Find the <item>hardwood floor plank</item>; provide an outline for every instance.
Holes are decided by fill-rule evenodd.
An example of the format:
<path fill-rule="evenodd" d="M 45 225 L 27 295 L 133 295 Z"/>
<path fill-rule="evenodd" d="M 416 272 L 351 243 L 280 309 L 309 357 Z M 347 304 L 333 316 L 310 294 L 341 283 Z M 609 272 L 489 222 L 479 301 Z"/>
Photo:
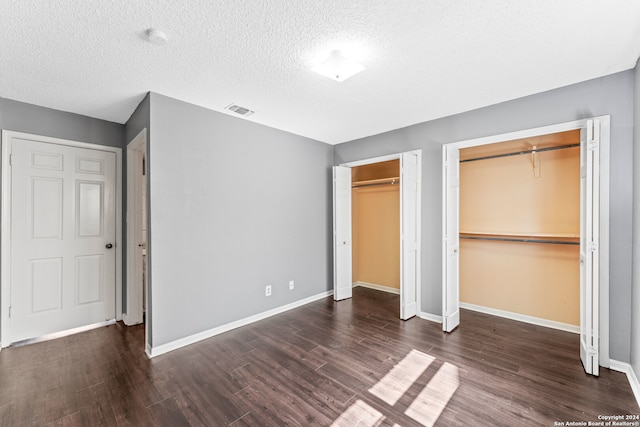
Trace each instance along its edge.
<path fill-rule="evenodd" d="M 15 416 L 15 404 L 11 403 L 0 406 L 0 425 L 4 426 L 15 425 L 14 419 L 18 417 Z"/>
<path fill-rule="evenodd" d="M 289 412 L 289 416 L 300 424 L 313 423 L 317 425 L 324 425 L 319 421 L 328 422 L 327 416 L 331 417 L 342 409 L 342 405 L 320 391 L 316 390 L 306 381 L 302 381 L 293 374 L 285 372 L 285 369 L 273 369 L 269 363 L 262 360 L 258 360 L 241 368 L 251 379 L 252 384 L 237 395 L 251 397 L 251 392 L 262 391 L 272 399 L 276 399 Z"/>
<path fill-rule="evenodd" d="M 112 409 L 112 405 L 109 399 L 109 394 L 107 388 L 103 382 L 87 389 L 78 391 L 78 399 L 81 405 L 78 414 L 78 420 L 80 425 L 92 426 L 99 425 L 117 425 L 117 421 Z"/>
<path fill-rule="evenodd" d="M 286 353 L 270 347 L 266 352 L 260 349 L 253 350 L 255 354 L 272 372 L 276 371 L 290 382 L 304 389 L 305 395 L 313 396 L 321 405 L 328 405 L 337 410 L 341 410 L 345 404 L 354 395 L 354 391 L 344 386 L 330 378 L 317 372 L 312 366 L 308 366 L 291 357 Z"/>
<path fill-rule="evenodd" d="M 252 420 L 259 420 L 259 423 L 252 425 L 269 426 L 287 426 L 302 427 L 310 424 L 298 422 L 293 414 L 302 412 L 294 404 L 283 397 L 274 397 L 267 400 L 263 397 L 272 395 L 272 389 L 265 387 L 261 384 L 257 384 L 246 388 L 237 394 L 237 398 L 247 405 L 251 411 L 250 415 Z M 233 423 L 239 422 L 242 426 L 242 417 Z M 315 421 L 312 417 L 310 421 Z"/>
<path fill-rule="evenodd" d="M 273 424 L 266 424 L 265 421 L 254 416 L 253 413 L 247 413 L 247 414 L 235 421 L 228 425 L 231 427 L 248 427 L 263 426 L 268 427 Z"/>
<path fill-rule="evenodd" d="M 249 411 L 245 405 L 236 399 L 234 393 L 217 380 L 215 375 L 209 375 L 205 376 L 201 375 L 202 371 L 192 370 L 176 370 L 171 373 L 175 390 L 178 392 L 175 399 L 185 407 L 187 403 L 192 405 L 188 412 L 195 417 L 209 418 L 214 424 L 209 425 L 226 425 L 236 420 L 244 415 Z"/>
<path fill-rule="evenodd" d="M 556 421 L 597 421 L 598 414 L 640 414 L 626 375 L 602 368 L 600 377 L 585 375 L 579 359 L 577 335 L 463 310 L 460 327 L 450 334 L 443 333 L 439 324 L 416 318 L 405 321 L 399 319 L 399 296 L 359 287 L 354 289 L 352 300 L 334 302 L 330 297 L 148 360 L 144 352 L 144 325 L 129 327 L 118 324 L 55 340 L 22 347 L 4 349 L 0 354 L 0 426 L 95 426 L 311 426 L 350 425 L 359 421 L 368 426 L 476 426 L 552 425 Z M 416 360 L 429 360 L 423 368 Z"/>
<path fill-rule="evenodd" d="M 261 339 L 272 348 L 277 348 L 282 351 L 283 351 L 290 357 L 301 362 L 305 365 L 313 370 L 317 369 L 327 363 L 326 360 L 317 356 L 309 351 L 305 350 L 305 346 L 301 347 L 291 343 L 291 340 L 282 340 L 275 336 L 265 336 Z M 312 350 L 318 346 L 314 345 L 311 349 Z M 303 338 L 302 341 L 306 341 Z"/>
<path fill-rule="evenodd" d="M 58 419 L 47 424 L 48 427 L 82 427 L 80 413 L 79 411 L 71 414 L 62 418 Z"/>
<path fill-rule="evenodd" d="M 134 382 L 124 360 L 115 360 L 109 363 L 110 369 L 109 376 L 104 383 L 108 401 L 115 418 L 119 425 L 133 426 L 143 424 L 146 417 L 148 417 L 148 413 L 145 409 L 146 403 L 150 400 L 147 396 L 154 395 L 155 388 L 151 381 L 138 382 Z"/>
<path fill-rule="evenodd" d="M 187 427 L 192 425 L 188 420 L 176 401 L 176 398 L 168 398 L 160 402 L 153 404 L 149 409 L 155 425 L 159 426 L 174 427 L 178 427 L 182 426 Z"/>

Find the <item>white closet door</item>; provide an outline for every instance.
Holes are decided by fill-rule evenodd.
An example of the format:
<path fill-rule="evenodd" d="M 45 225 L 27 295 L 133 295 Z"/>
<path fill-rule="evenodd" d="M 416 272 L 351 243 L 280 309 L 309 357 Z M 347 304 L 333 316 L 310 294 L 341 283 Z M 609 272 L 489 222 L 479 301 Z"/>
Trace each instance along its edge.
<path fill-rule="evenodd" d="M 115 318 L 115 197 L 116 158 L 115 153 L 67 146 L 13 137 L 11 141 L 11 277 L 10 290 L 11 298 L 9 342 L 19 341 L 110 320 Z"/>
<path fill-rule="evenodd" d="M 352 297 L 352 241 L 351 184 L 351 168 L 347 167 L 335 166 L 333 169 L 333 197 L 334 255 L 334 300 L 342 300 Z"/>
<path fill-rule="evenodd" d="M 599 375 L 599 332 L 597 326 L 599 322 L 599 181 L 599 165 L 600 123 L 596 120 L 589 120 L 586 129 L 581 130 L 580 201 L 580 325 L 581 330 L 580 339 L 580 355 L 586 374 Z"/>
<path fill-rule="evenodd" d="M 401 299 L 400 318 L 406 320 L 417 315 L 417 288 L 419 280 L 419 268 L 418 219 L 418 187 L 417 182 L 418 158 L 417 154 L 405 153 L 401 155 L 401 178 L 400 182 L 401 204 L 401 269 L 400 275 Z"/>
<path fill-rule="evenodd" d="M 458 326 L 460 321 L 459 298 L 459 149 L 445 146 L 443 150 L 443 268 L 443 330 L 450 333 Z"/>

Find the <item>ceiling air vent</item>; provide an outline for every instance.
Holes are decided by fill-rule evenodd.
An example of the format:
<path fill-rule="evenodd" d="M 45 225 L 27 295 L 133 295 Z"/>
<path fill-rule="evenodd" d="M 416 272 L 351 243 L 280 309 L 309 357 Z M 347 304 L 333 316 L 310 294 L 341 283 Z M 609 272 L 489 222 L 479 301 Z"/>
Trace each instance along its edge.
<path fill-rule="evenodd" d="M 253 115 L 254 111 L 248 109 L 234 104 L 231 104 L 224 108 L 227 109 L 236 113 L 243 116 L 248 116 Z"/>

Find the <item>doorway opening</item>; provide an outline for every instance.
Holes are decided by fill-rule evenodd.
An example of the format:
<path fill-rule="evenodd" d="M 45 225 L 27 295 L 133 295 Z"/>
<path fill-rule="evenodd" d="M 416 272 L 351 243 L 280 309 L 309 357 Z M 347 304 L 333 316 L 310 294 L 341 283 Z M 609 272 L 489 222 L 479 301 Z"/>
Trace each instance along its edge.
<path fill-rule="evenodd" d="M 418 314 L 420 273 L 420 202 L 421 150 L 347 163 L 334 167 L 334 297 L 336 301 L 351 298 L 354 285 L 400 294 L 400 318 L 406 320 Z"/>
<path fill-rule="evenodd" d="M 460 158 L 460 307 L 575 333 L 580 333 L 580 130 L 569 131 L 461 149 Z"/>
<path fill-rule="evenodd" d="M 127 146 L 127 271 L 126 312 L 123 317 L 124 323 L 129 326 L 145 322 L 148 290 L 147 253 L 148 242 L 147 227 L 147 208 L 148 204 L 147 169 L 148 165 L 146 147 L 146 129 L 143 129 Z"/>
<path fill-rule="evenodd" d="M 608 248 L 609 115 L 595 118 L 445 145 L 443 154 L 443 331 L 452 332 L 460 322 L 460 308 L 465 299 L 475 299 L 468 308 L 512 318 L 523 321 L 580 333 L 580 354 L 586 372 L 598 376 L 598 365 L 609 366 Z M 503 173 L 511 167 L 508 161 L 510 157 L 519 157 L 521 164 L 526 166 L 526 176 L 502 176 L 504 182 L 492 184 L 504 193 L 479 191 L 479 187 L 462 189 L 460 185 L 478 186 L 486 177 Z M 505 288 L 506 283 L 516 286 L 517 281 L 522 282 L 526 300 L 510 298 L 513 288 Z M 551 182 L 543 183 L 546 178 L 564 179 L 568 182 L 564 193 Z M 493 289 L 482 296 L 473 286 L 484 280 Z M 495 270 L 512 270 L 504 285 Z M 480 273 L 492 263 L 495 268 L 484 279 Z M 461 165 L 467 162 L 477 163 L 466 171 L 461 176 Z M 460 283 L 463 277 L 475 281 L 473 285 Z M 474 175 L 479 169 L 485 169 L 485 178 Z M 557 311 L 566 309 L 568 316 L 562 317 Z M 491 259 L 497 251 L 502 251 L 502 257 Z M 474 252 L 477 259 L 469 260 Z M 540 270 L 551 269 L 544 275 Z"/>
<path fill-rule="evenodd" d="M 396 159 L 382 162 L 353 167 L 352 172 L 352 277 L 353 287 L 359 286 L 400 295 L 400 160 Z"/>

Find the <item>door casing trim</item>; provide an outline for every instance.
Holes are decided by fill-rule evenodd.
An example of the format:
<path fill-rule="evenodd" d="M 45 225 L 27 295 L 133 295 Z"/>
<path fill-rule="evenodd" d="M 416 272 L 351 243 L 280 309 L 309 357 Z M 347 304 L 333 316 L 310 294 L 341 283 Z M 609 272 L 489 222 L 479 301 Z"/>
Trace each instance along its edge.
<path fill-rule="evenodd" d="M 124 192 L 127 200 L 126 225 L 126 244 L 127 248 L 126 257 L 126 307 L 123 307 L 123 321 L 128 326 L 143 323 L 143 287 L 148 286 L 148 273 L 144 268 L 140 259 L 132 254 L 138 250 L 139 237 L 142 232 L 141 213 L 142 207 L 139 203 L 142 182 L 146 186 L 146 174 L 142 177 L 138 175 L 139 169 L 133 160 L 138 160 L 137 155 L 141 152 L 146 154 L 147 131 L 144 127 L 127 145 L 127 183 Z M 146 280 L 141 286 L 139 282 L 139 276 L 144 271 Z M 148 251 L 148 239 L 145 243 Z M 150 258 L 147 251 L 147 260 Z"/>
<path fill-rule="evenodd" d="M 416 280 L 416 288 L 417 316 L 421 317 L 422 312 L 421 309 L 422 303 L 421 299 L 422 287 L 422 266 L 421 262 L 422 244 L 422 149 L 418 149 L 404 152 L 400 152 L 369 158 L 340 163 L 338 166 L 348 167 L 352 168 L 360 166 L 373 164 L 393 160 L 399 160 L 401 163 L 401 158 L 403 154 L 417 155 L 417 171 L 416 175 L 417 195 L 417 207 L 416 211 L 417 221 L 416 225 L 417 243 L 417 256 L 418 258 Z M 400 221 L 402 225 L 402 197 L 400 194 Z M 401 280 L 400 293 L 402 302 L 402 278 Z M 402 253 L 402 241 L 399 249 Z"/>
<path fill-rule="evenodd" d="M 40 142 L 101 151 L 112 152 L 116 157 L 115 201 L 116 209 L 115 215 L 116 239 L 114 243 L 116 253 L 115 266 L 115 289 L 116 295 L 115 320 L 122 320 L 122 187 L 122 148 L 64 139 L 7 130 L 3 129 L 1 143 L 1 176 L 0 227 L 0 339 L 0 349 L 6 347 L 11 344 L 8 340 L 10 298 L 11 256 L 10 250 L 11 246 L 11 171 L 10 164 L 11 144 L 12 138 L 21 138 L 35 140 Z"/>

